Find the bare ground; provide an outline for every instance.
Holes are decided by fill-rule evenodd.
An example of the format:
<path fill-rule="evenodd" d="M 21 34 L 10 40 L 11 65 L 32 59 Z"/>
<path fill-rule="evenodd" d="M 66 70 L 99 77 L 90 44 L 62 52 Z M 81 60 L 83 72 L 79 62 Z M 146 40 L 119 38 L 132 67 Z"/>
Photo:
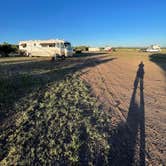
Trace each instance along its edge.
<path fill-rule="evenodd" d="M 166 117 L 166 75 L 165 71 L 156 64 L 150 61 L 147 54 L 141 54 L 133 55 L 130 53 L 114 53 L 110 56 L 102 55 L 96 57 L 103 61 L 109 60 L 105 63 L 102 63 L 90 68 L 86 68 L 86 71 L 82 78 L 91 85 L 94 93 L 103 105 L 106 111 L 108 111 L 112 114 L 113 120 L 113 124 L 115 128 L 115 134 L 110 139 L 110 143 L 112 147 L 112 151 L 110 153 L 110 165 L 164 165 L 166 162 Z M 144 76 L 141 80 L 137 74 L 140 69 L 138 66 L 142 61 L 143 63 Z M 92 59 L 91 63 L 97 64 L 96 60 Z"/>

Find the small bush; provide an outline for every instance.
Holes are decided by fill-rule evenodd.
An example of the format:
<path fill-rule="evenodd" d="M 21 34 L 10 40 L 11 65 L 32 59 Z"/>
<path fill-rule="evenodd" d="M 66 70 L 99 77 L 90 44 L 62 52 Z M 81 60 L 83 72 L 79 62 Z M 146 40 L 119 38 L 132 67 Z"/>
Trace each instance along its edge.
<path fill-rule="evenodd" d="M 82 53 L 82 50 L 75 50 L 75 53 L 78 54 Z"/>
<path fill-rule="evenodd" d="M 14 53 L 18 53 L 18 46 L 16 45 L 12 45 L 5 42 L 6 43 L 1 44 L 0 47 L 0 52 L 3 52 L 2 56 L 7 56 L 5 57 L 9 56 L 9 53 L 13 52 Z"/>
<path fill-rule="evenodd" d="M 162 54 L 161 53 L 157 54 L 154 54 L 150 55 L 150 60 L 153 61 L 166 62 L 166 54 Z"/>

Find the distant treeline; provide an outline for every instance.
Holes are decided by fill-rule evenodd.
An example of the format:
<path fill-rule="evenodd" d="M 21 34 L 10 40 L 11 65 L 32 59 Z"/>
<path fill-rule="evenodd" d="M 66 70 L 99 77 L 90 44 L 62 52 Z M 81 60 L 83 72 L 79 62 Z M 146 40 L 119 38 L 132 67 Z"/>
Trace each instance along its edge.
<path fill-rule="evenodd" d="M 88 51 L 89 47 L 90 46 L 76 46 L 72 48 L 76 51 Z"/>

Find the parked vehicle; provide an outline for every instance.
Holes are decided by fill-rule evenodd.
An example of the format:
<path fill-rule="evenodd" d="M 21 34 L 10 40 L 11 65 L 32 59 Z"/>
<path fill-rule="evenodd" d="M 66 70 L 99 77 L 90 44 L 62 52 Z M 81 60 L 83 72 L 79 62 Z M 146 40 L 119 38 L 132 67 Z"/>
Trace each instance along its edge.
<path fill-rule="evenodd" d="M 21 41 L 19 43 L 19 50 L 21 51 L 25 51 L 27 56 L 40 56 L 56 58 L 59 57 L 66 58 L 64 57 L 72 56 L 73 54 L 73 50 L 71 46 L 71 43 L 67 41 L 56 39 L 57 40 L 52 39 L 54 40 L 39 40 Z"/>
<path fill-rule="evenodd" d="M 146 52 L 161 52 L 161 50 L 160 46 L 156 45 L 152 45 L 146 49 Z"/>
<path fill-rule="evenodd" d="M 105 51 L 112 52 L 112 47 L 105 47 L 104 51 L 105 49 Z"/>
<path fill-rule="evenodd" d="M 100 50 L 100 48 L 96 47 L 89 47 L 88 51 L 91 52 L 99 52 Z"/>

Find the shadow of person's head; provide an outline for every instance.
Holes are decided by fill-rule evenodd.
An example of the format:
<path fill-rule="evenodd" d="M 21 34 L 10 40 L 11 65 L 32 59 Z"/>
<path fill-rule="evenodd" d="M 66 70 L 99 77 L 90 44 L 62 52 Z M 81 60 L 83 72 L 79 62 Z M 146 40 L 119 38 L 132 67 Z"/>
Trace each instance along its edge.
<path fill-rule="evenodd" d="M 144 65 L 142 61 L 141 62 L 138 67 L 137 73 L 137 77 L 141 79 L 143 79 L 144 75 Z"/>

